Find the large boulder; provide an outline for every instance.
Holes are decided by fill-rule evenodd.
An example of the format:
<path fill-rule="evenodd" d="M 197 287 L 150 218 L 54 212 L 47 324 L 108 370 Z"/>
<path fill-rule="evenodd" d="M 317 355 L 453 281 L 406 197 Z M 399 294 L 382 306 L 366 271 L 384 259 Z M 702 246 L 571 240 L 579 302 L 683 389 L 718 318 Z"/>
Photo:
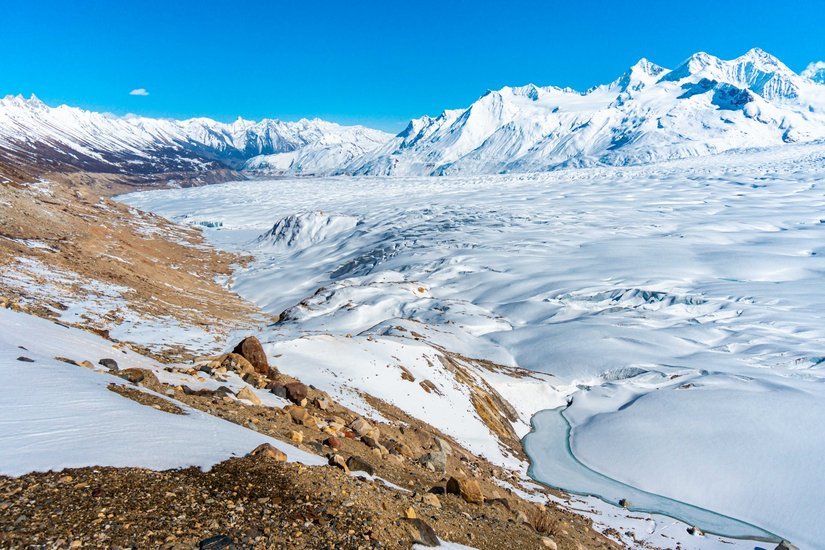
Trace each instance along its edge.
<path fill-rule="evenodd" d="M 286 393 L 286 398 L 293 403 L 300 404 L 307 398 L 308 392 L 308 388 L 305 384 L 298 382 L 292 382 L 284 385 Z"/>
<path fill-rule="evenodd" d="M 263 443 L 250 452 L 248 456 L 270 458 L 280 462 L 287 462 L 287 455 L 269 443 Z"/>
<path fill-rule="evenodd" d="M 422 546 L 431 547 L 437 547 L 441 545 L 436 533 L 430 525 L 420 518 L 408 519 L 405 518 L 404 521 L 408 524 L 415 543 Z"/>
<path fill-rule="evenodd" d="M 247 387 L 244 387 L 236 394 L 237 398 L 251 402 L 253 405 L 260 406 L 262 403 L 261 399 L 251 390 Z"/>
<path fill-rule="evenodd" d="M 374 475 L 375 473 L 374 468 L 367 462 L 359 457 L 355 456 L 351 456 L 347 459 L 346 464 L 351 471 L 359 471 L 367 473 L 369 475 Z"/>
<path fill-rule="evenodd" d="M 434 472 L 444 475 L 447 469 L 447 456 L 444 452 L 438 451 L 434 452 L 430 452 L 425 454 L 418 459 L 418 463 L 424 467 Z"/>
<path fill-rule="evenodd" d="M 477 481 L 472 479 L 460 478 L 451 477 L 448 481 L 446 487 L 447 494 L 455 494 L 461 496 L 466 502 L 476 504 L 483 504 L 485 498 Z"/>
<path fill-rule="evenodd" d="M 118 363 L 114 359 L 110 358 L 103 358 L 99 360 L 98 364 L 106 368 L 111 371 L 118 371 L 119 369 Z"/>
<path fill-rule="evenodd" d="M 270 369 L 266 355 L 260 342 L 256 336 L 249 336 L 240 342 L 235 348 L 233 352 L 243 357 L 251 363 L 257 373 L 265 375 L 270 375 Z"/>

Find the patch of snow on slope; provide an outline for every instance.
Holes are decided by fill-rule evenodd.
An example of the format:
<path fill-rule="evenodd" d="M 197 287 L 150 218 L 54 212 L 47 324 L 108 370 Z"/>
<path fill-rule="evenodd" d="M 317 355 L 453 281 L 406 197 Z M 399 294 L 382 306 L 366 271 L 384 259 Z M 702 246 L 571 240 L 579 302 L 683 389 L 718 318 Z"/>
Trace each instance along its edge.
<path fill-rule="evenodd" d="M 182 405 L 186 415 L 170 414 L 122 397 L 106 388 L 109 383 L 127 384 L 123 379 L 54 360 L 56 356 L 86 358 L 94 362 L 103 357 L 115 358 L 122 368 L 151 368 L 155 365 L 149 360 L 132 352 L 123 353 L 101 338 L 76 329 L 63 327 L 39 318 L 3 309 L 0 313 L 0 383 L 4 389 L 0 397 L 0 474 L 17 476 L 30 472 L 90 466 L 142 467 L 154 469 L 165 469 L 192 466 L 207 468 L 233 456 L 243 456 L 261 443 L 268 442 L 285 452 L 289 458 L 310 465 L 324 464 L 323 460 L 290 445 Z M 18 356 L 30 357 L 34 362 L 17 361 Z"/>

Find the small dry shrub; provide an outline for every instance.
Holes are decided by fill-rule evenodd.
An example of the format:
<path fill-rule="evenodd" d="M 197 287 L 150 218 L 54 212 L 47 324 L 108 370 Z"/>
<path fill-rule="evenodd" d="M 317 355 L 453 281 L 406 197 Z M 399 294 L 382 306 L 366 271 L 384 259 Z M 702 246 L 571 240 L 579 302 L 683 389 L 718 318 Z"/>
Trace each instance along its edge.
<path fill-rule="evenodd" d="M 543 535 L 556 535 L 558 521 L 546 508 L 537 506 L 529 508 L 527 515 L 528 524 L 537 532 Z"/>

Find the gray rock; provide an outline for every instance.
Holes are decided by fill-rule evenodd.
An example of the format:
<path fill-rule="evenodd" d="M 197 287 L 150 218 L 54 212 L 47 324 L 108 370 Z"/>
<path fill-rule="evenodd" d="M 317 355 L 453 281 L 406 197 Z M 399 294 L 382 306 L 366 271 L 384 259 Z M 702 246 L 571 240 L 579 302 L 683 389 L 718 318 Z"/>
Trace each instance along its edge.
<path fill-rule="evenodd" d="M 416 543 L 428 547 L 436 547 L 440 546 L 440 542 L 433 528 L 423 520 L 419 518 L 410 519 L 404 518 L 410 527 Z"/>
<path fill-rule="evenodd" d="M 34 360 L 28 357 L 22 356 L 21 356 L 17 358 L 18 361 L 25 362 L 34 362 Z"/>
<path fill-rule="evenodd" d="M 418 459 L 418 463 L 434 472 L 442 474 L 446 473 L 447 467 L 447 454 L 441 451 L 433 451 L 435 452 L 430 452 L 423 455 Z"/>
<path fill-rule="evenodd" d="M 287 398 L 287 392 L 286 388 L 282 385 L 275 385 L 270 388 L 270 392 L 278 397 L 285 399 Z"/>
<path fill-rule="evenodd" d="M 106 368 L 111 371 L 118 371 L 119 369 L 117 362 L 113 359 L 109 358 L 103 358 L 99 360 L 98 364 Z"/>
<path fill-rule="evenodd" d="M 232 549 L 235 547 L 231 538 L 226 535 L 218 535 L 201 540 L 198 545 L 199 550 L 219 550 Z"/>
<path fill-rule="evenodd" d="M 362 459 L 356 456 L 352 456 L 347 459 L 346 464 L 348 468 L 352 471 L 359 471 L 364 472 L 370 475 L 374 475 L 375 473 L 374 468 L 368 463 Z"/>
<path fill-rule="evenodd" d="M 786 540 L 782 540 L 780 544 L 776 547 L 776 550 L 800 550 L 795 545 Z"/>
<path fill-rule="evenodd" d="M 439 437 L 436 438 L 436 443 L 439 450 L 449 456 L 453 453 L 452 448 L 449 443 L 445 440 Z"/>

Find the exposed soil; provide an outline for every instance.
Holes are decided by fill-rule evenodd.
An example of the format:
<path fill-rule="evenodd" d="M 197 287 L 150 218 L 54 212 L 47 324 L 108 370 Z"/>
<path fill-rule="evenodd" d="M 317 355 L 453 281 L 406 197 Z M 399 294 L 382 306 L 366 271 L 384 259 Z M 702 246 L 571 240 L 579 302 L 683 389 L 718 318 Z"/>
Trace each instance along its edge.
<path fill-rule="evenodd" d="M 73 183 L 71 174 L 64 183 L 0 186 L 0 300 L 21 310 L 56 320 L 67 307 L 62 296 L 73 296 L 92 304 L 104 292 L 113 292 L 121 299 L 122 307 L 112 308 L 115 301 L 106 297 L 103 309 L 96 315 L 88 315 L 73 325 L 104 334 L 131 314 L 143 318 L 171 319 L 183 326 L 198 327 L 207 332 L 222 334 L 259 323 L 264 317 L 257 308 L 228 290 L 225 282 L 231 277 L 233 264 L 243 263 L 246 259 L 207 247 L 200 230 L 171 223 L 160 217 L 138 211 L 100 196 L 81 183 Z M 163 355 L 171 359 L 191 358 L 190 350 L 167 347 Z"/>
<path fill-rule="evenodd" d="M 206 473 L 196 468 L 158 472 L 133 468 L 88 468 L 31 474 L 18 478 L 0 478 L 0 543 L 4 548 L 45 547 L 69 547 L 192 548 L 205 538 L 221 535 L 229 536 L 238 548 L 409 548 L 419 536 L 404 515 L 410 507 L 442 538 L 486 549 L 541 548 L 540 536 L 527 525 L 520 524 L 503 504 L 468 505 L 455 495 L 439 495 L 440 509 L 422 503 L 422 495 L 401 493 L 376 481 L 360 480 L 332 467 L 309 467 L 262 457 L 227 460 Z M 595 536 L 579 541 L 556 537 L 559 548 L 607 548 L 605 544 Z"/>

